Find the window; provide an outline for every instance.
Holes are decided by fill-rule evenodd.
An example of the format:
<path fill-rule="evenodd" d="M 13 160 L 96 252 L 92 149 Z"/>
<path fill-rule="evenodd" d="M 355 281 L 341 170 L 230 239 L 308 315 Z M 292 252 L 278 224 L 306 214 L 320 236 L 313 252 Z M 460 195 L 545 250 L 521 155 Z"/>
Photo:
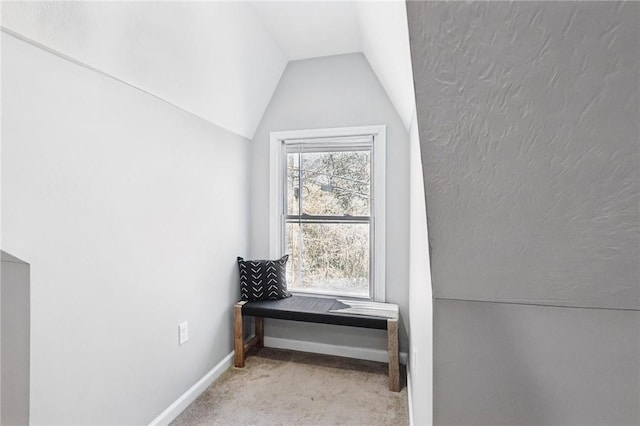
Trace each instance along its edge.
<path fill-rule="evenodd" d="M 385 130 L 384 125 L 354 128 L 310 130 L 271 133 L 271 254 L 274 258 L 286 253 L 290 255 L 287 280 L 289 288 L 293 292 L 340 296 L 384 301 L 384 164 Z"/>

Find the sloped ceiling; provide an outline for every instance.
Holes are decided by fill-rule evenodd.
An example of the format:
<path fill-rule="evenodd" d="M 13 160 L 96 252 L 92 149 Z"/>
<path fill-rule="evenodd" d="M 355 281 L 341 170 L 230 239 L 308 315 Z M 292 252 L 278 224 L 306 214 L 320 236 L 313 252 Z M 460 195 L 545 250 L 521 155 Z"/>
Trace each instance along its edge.
<path fill-rule="evenodd" d="M 248 4 L 227 2 L 222 3 L 172 2 L 65 2 L 45 3 L 9 2 L 2 4 L 2 21 L 4 27 L 157 96 L 211 122 L 250 139 L 289 60 Z"/>
<path fill-rule="evenodd" d="M 342 54 L 362 52 L 357 16 L 356 3 L 349 2 L 252 2 L 253 7 L 261 18 L 272 35 L 291 60 L 296 60 Z"/>
<path fill-rule="evenodd" d="M 356 2 L 363 52 L 386 91 L 406 128 L 409 129 L 411 120 L 415 110 L 415 101 L 411 63 L 406 7 L 403 1 L 388 1 L 384 2 Z"/>
<path fill-rule="evenodd" d="M 252 138 L 288 61 L 363 51 L 407 128 L 414 109 L 413 90 L 405 3 L 401 1 L 384 2 L 65 2 L 2 2 L 3 28 L 150 93 L 215 124 L 248 138 Z"/>

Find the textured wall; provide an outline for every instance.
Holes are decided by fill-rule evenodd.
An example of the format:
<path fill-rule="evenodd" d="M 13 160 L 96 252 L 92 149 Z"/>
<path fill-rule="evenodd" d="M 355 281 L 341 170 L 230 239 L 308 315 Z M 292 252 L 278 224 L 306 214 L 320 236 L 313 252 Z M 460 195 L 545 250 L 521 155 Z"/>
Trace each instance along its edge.
<path fill-rule="evenodd" d="M 601 424 L 631 425 L 640 423 L 640 172 L 640 3 L 594 2 L 407 2 L 423 162 L 434 295 L 434 423 L 440 425 L 557 424 L 574 425 Z"/>
<path fill-rule="evenodd" d="M 31 422 L 36 425 L 132 425 L 147 424 L 232 351 L 232 306 L 239 298 L 236 256 L 248 249 L 248 167 L 249 141 L 119 82 L 2 33 L 2 208 L 3 248 L 31 263 Z M 189 343 L 178 347 L 177 325 L 189 320 Z"/>
<path fill-rule="evenodd" d="M 425 176 L 434 291 L 437 297 L 640 309 L 640 240 L 639 109 L 640 3 L 584 2 L 451 2 L 408 2 L 411 40 Z"/>

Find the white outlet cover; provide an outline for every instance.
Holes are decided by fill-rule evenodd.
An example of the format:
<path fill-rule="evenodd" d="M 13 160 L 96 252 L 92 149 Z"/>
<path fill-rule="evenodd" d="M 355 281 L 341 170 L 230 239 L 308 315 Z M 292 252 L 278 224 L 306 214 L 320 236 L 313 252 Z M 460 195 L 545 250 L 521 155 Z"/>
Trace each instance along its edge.
<path fill-rule="evenodd" d="M 179 324 L 178 328 L 179 334 L 179 345 L 181 345 L 187 342 L 188 340 L 188 322 L 182 322 L 184 323 Z"/>

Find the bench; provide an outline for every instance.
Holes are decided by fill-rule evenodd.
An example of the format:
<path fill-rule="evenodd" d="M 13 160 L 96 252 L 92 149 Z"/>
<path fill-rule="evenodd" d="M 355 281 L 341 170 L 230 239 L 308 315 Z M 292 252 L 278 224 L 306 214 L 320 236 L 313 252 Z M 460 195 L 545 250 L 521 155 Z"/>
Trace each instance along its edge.
<path fill-rule="evenodd" d="M 399 368 L 398 325 L 398 310 L 397 305 L 387 304 L 372 304 L 380 308 L 379 312 L 359 308 L 354 301 L 353 307 L 348 306 L 336 299 L 304 296 L 294 296 L 279 300 L 255 301 L 240 301 L 234 307 L 234 325 L 235 367 L 243 368 L 247 351 L 253 347 L 262 347 L 264 343 L 264 318 L 309 322 L 387 330 L 389 375 L 389 389 L 396 392 L 400 391 Z M 255 335 L 245 341 L 243 317 L 254 317 L 254 323 Z"/>

